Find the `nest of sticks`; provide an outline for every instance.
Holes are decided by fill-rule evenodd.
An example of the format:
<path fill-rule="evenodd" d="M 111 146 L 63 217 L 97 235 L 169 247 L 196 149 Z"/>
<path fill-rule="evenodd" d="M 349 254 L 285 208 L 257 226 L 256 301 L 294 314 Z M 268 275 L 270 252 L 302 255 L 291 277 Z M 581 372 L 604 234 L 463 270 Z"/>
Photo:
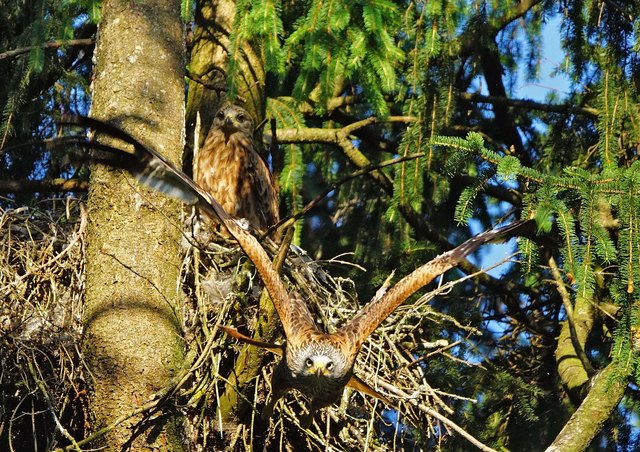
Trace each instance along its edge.
<path fill-rule="evenodd" d="M 239 345 L 216 326 L 233 326 L 249 334 L 271 327 L 276 341 L 282 340 L 277 319 L 265 320 L 264 312 L 270 302 L 253 267 L 234 242 L 219 236 L 214 242 L 197 234 L 185 234 L 182 285 L 185 295 L 180 315 L 191 367 L 172 392 L 185 417 L 188 448 L 195 451 L 221 447 L 251 447 L 257 437 L 265 447 L 349 450 L 368 444 L 369 449 L 403 449 L 416 444 L 438 443 L 447 432 L 465 433 L 446 417 L 453 412 L 447 403 L 463 397 L 433 389 L 425 379 L 424 360 L 434 353 L 444 354 L 458 343 L 424 341 L 425 333 L 438 324 L 456 321 L 429 308 L 433 291 L 397 309 L 365 343 L 356 363 L 355 372 L 396 404 L 394 408 L 347 388 L 339 406 L 325 408 L 308 430 L 301 429 L 297 416 L 307 409 L 302 396 L 294 392 L 279 402 L 272 420 L 261 420 L 260 411 L 270 394 L 270 375 L 278 358 L 261 349 Z M 87 397 L 88 375 L 81 352 L 84 275 L 84 232 L 88 216 L 82 200 L 69 198 L 45 200 L 31 207 L 0 208 L 0 398 L 0 443 L 19 451 L 21 444 L 37 442 L 49 449 L 77 442 L 91 432 Z M 289 250 L 281 273 L 291 292 L 298 291 L 325 330 L 331 332 L 351 319 L 362 306 L 351 279 L 331 277 L 329 267 L 355 265 L 340 258 L 320 262 L 312 260 L 302 250 Z M 238 355 L 244 353 L 258 361 L 257 369 L 248 381 L 238 381 Z M 275 256 L 278 247 L 267 244 L 267 250 Z M 445 284 L 438 292 L 451 288 Z"/>

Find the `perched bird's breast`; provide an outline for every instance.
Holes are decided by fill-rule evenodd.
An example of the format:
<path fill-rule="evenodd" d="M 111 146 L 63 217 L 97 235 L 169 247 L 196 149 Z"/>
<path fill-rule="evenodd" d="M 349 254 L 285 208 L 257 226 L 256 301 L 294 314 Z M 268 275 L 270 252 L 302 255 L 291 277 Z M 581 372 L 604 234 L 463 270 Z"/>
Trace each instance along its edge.
<path fill-rule="evenodd" d="M 195 182 L 218 201 L 224 210 L 233 217 L 246 219 L 252 227 L 263 231 L 278 221 L 278 196 L 268 167 L 256 150 L 251 136 L 241 131 L 228 133 L 218 127 L 213 127 L 203 146 L 196 155 L 194 169 Z"/>

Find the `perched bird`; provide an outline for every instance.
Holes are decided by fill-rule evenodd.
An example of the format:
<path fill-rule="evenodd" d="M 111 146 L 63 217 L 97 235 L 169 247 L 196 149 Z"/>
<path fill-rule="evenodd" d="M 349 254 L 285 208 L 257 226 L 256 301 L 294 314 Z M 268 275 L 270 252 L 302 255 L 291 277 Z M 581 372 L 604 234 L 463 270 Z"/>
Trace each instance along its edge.
<path fill-rule="evenodd" d="M 133 145 L 133 154 L 117 148 L 72 137 L 67 141 L 85 148 L 87 152 L 78 156 L 121 168 L 130 172 L 142 183 L 196 206 L 206 215 L 223 223 L 255 265 L 272 299 L 282 324 L 286 340 L 282 345 L 259 342 L 225 326 L 224 331 L 241 341 L 268 349 L 282 356 L 272 376 L 273 395 L 262 416 L 270 416 L 276 401 L 292 389 L 298 390 L 311 400 L 311 410 L 302 423 L 307 424 L 311 422 L 314 411 L 338 401 L 347 385 L 391 404 L 389 400 L 370 387 L 353 373 L 354 363 L 363 343 L 386 318 L 410 296 L 441 274 L 455 266 L 483 244 L 519 234 L 530 227 L 533 220 L 515 222 L 503 228 L 490 230 L 473 237 L 457 247 L 436 257 L 403 278 L 383 295 L 375 298 L 356 314 L 353 319 L 334 333 L 328 334 L 319 330 L 306 303 L 295 295 L 290 295 L 266 252 L 254 236 L 247 232 L 225 210 L 217 200 L 154 150 L 145 147 L 128 134 L 112 126 L 89 118 L 75 117 L 64 122 L 92 128 Z"/>
<path fill-rule="evenodd" d="M 197 153 L 194 160 L 194 180 L 202 189 L 211 194 L 232 217 L 246 219 L 251 226 L 263 232 L 279 221 L 278 204 L 278 196 L 273 179 L 267 164 L 257 151 L 253 137 L 254 123 L 250 114 L 241 107 L 231 104 L 226 104 L 217 112 L 203 146 Z"/>

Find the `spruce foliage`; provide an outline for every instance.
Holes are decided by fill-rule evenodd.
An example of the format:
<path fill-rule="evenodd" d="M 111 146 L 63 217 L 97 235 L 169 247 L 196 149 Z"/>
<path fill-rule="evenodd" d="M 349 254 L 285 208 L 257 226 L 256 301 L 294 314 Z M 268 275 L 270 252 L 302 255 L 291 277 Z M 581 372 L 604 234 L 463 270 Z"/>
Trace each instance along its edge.
<path fill-rule="evenodd" d="M 611 364 L 629 386 L 616 411 L 608 414 L 594 444 L 630 450 L 640 441 L 637 432 L 640 337 L 640 259 L 640 7 L 637 3 L 587 0 L 512 2 L 313 0 L 238 0 L 229 39 L 226 95 L 234 100 L 248 52 L 260 56 L 265 68 L 266 115 L 284 136 L 272 160 L 286 214 L 296 215 L 329 186 L 336 186 L 296 223 L 294 241 L 319 260 L 351 260 L 360 267 L 338 267 L 336 274 L 353 279 L 359 295 L 345 310 L 354 309 L 371 297 L 394 269 L 396 280 L 474 233 L 511 219 L 536 219 L 537 230 L 507 247 L 518 254 L 499 276 L 481 276 L 460 283 L 431 302 L 434 314 L 418 310 L 423 292 L 407 301 L 405 324 L 383 331 L 395 338 L 381 354 L 403 356 L 414 380 L 401 389 L 410 395 L 418 387 L 436 388 L 431 400 L 446 399 L 448 417 L 489 446 L 499 449 L 540 450 L 550 445 L 589 392 L 595 376 Z M 13 143 L 57 133 L 52 123 L 60 112 L 88 110 L 89 47 L 42 48 L 42 43 L 91 36 L 100 17 L 100 1 L 42 1 L 1 3 L 0 52 L 29 47 L 29 51 L 0 60 L 4 82 L 0 87 L 0 179 L 47 179 L 62 175 L 86 178 L 86 170 L 76 173 L 41 149 L 3 151 Z M 373 417 L 374 438 L 381 445 L 468 450 L 466 439 L 446 435 L 444 424 L 422 430 L 401 415 L 391 434 L 383 424 L 387 417 Z M 546 83 L 542 78 L 550 65 L 566 84 L 533 101 L 530 88 Z M 442 283 L 473 273 L 492 254 L 481 250 L 459 269 L 442 277 Z M 197 17 L 201 2 L 182 1 L 182 18 Z M 423 344 L 440 339 L 456 345 L 435 354 Z M 298 430 L 281 438 L 288 448 L 301 444 Z M 7 193 L 17 207 L 38 197 Z M 348 447 L 333 435 L 333 447 Z M 377 169 L 372 167 L 395 159 L 394 163 Z M 561 51 L 549 57 L 549 47 Z"/>

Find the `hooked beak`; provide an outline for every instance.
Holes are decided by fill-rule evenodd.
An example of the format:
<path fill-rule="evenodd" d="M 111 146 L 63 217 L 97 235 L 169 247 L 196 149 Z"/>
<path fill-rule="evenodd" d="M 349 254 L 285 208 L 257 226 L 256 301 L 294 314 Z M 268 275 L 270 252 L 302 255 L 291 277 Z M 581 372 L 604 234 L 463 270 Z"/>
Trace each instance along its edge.
<path fill-rule="evenodd" d="M 318 377 L 320 377 L 328 375 L 329 373 L 325 365 L 321 364 L 314 364 L 309 370 L 309 374 L 314 374 Z"/>
<path fill-rule="evenodd" d="M 305 363 L 307 375 L 316 375 L 317 377 L 330 376 L 331 372 L 333 369 L 333 363 L 328 357 L 324 356 L 316 356 L 307 358 L 306 363 Z"/>
<path fill-rule="evenodd" d="M 222 130 L 226 133 L 224 134 L 229 135 L 237 130 L 238 128 L 234 120 L 234 118 L 225 115 L 225 117 L 222 126 Z"/>

